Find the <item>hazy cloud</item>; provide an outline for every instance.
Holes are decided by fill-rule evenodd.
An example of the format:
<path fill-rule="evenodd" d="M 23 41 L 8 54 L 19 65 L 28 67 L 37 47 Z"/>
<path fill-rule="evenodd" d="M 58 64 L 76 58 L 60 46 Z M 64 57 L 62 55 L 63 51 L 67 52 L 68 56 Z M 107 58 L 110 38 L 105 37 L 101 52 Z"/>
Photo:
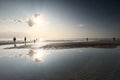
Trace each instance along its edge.
<path fill-rule="evenodd" d="M 24 22 L 24 20 L 20 19 L 0 19 L 0 22 Z"/>
<path fill-rule="evenodd" d="M 38 13 L 33 14 L 30 18 L 29 17 L 26 21 L 26 22 L 30 27 L 34 26 L 35 23 L 36 25 L 36 19 L 40 17 L 41 15 Z"/>
<path fill-rule="evenodd" d="M 31 28 L 35 23 L 34 23 L 33 19 L 29 18 L 26 22 Z"/>
<path fill-rule="evenodd" d="M 86 25 L 84 24 L 79 24 L 79 27 L 84 27 Z"/>
<path fill-rule="evenodd" d="M 40 15 L 41 14 L 38 13 L 34 14 L 34 17 L 39 17 Z"/>
<path fill-rule="evenodd" d="M 14 22 L 23 23 L 27 23 L 29 27 L 31 27 L 38 23 L 39 20 L 41 16 L 41 14 L 37 13 L 33 14 L 31 17 L 24 19 L 0 19 L 0 22 L 7 22 L 5 21 L 10 22 Z M 45 21 L 44 20 L 44 22 L 45 22 Z"/>
<path fill-rule="evenodd" d="M 15 22 L 24 22 L 24 20 L 16 19 L 12 20 Z"/>
<path fill-rule="evenodd" d="M 14 22 L 14 20 L 12 19 L 0 19 L 0 22 Z"/>

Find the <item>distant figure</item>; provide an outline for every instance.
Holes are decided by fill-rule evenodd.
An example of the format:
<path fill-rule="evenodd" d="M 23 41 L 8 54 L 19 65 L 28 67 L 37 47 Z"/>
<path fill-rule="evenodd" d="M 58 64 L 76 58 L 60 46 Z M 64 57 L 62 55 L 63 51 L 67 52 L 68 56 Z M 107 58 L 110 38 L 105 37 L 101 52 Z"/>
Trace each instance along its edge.
<path fill-rule="evenodd" d="M 36 40 L 34 40 L 34 43 L 36 43 Z"/>
<path fill-rule="evenodd" d="M 16 47 L 16 37 L 13 38 L 14 43 L 14 47 Z"/>
<path fill-rule="evenodd" d="M 26 45 L 26 37 L 24 37 L 25 47 Z"/>
<path fill-rule="evenodd" d="M 117 38 L 113 37 L 113 41 L 117 40 L 115 39 Z"/>
<path fill-rule="evenodd" d="M 88 38 L 86 38 L 86 41 L 88 41 Z"/>

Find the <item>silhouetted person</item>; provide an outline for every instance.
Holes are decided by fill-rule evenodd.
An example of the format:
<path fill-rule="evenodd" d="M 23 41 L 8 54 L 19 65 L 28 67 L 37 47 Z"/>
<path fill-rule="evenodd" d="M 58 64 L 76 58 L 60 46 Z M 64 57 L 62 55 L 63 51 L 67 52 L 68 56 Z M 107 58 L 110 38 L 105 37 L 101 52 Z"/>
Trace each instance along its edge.
<path fill-rule="evenodd" d="M 117 38 L 113 37 L 113 41 L 117 40 L 115 39 Z"/>
<path fill-rule="evenodd" d="M 16 47 L 16 37 L 13 38 L 14 43 L 14 47 Z"/>
<path fill-rule="evenodd" d="M 36 40 L 34 40 L 34 43 L 36 43 Z"/>
<path fill-rule="evenodd" d="M 26 44 L 26 40 L 27 40 L 25 36 L 24 38 L 25 46 Z"/>
<path fill-rule="evenodd" d="M 86 41 L 88 41 L 88 38 L 86 38 Z"/>

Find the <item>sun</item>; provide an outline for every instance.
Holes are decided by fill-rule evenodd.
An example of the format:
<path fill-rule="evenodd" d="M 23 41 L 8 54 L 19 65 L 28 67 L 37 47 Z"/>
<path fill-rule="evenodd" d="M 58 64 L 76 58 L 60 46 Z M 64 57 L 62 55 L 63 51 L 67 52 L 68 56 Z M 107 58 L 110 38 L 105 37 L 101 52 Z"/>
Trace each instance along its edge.
<path fill-rule="evenodd" d="M 35 19 L 35 23 L 39 25 L 42 25 L 43 23 L 43 21 L 41 17 L 36 17 Z"/>
<path fill-rule="evenodd" d="M 48 26 L 49 22 L 48 21 L 42 13 L 42 15 L 38 13 L 36 14 L 35 14 L 25 20 L 25 21 L 28 25 L 29 27 L 33 27 L 34 25 L 41 26 Z"/>
<path fill-rule="evenodd" d="M 37 16 L 33 18 L 35 24 L 41 26 L 45 25 L 45 21 L 43 17 L 41 16 Z"/>

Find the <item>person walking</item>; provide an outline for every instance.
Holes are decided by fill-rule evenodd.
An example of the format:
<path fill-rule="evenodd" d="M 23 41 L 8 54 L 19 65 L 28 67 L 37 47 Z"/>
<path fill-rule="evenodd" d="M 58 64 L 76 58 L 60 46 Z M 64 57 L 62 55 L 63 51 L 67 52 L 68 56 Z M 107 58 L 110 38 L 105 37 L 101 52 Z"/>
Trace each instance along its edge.
<path fill-rule="evenodd" d="M 25 36 L 24 38 L 25 45 L 26 47 L 26 40 L 27 40 Z"/>
<path fill-rule="evenodd" d="M 115 39 L 117 38 L 113 37 L 113 41 L 117 40 Z"/>
<path fill-rule="evenodd" d="M 13 37 L 14 45 L 15 48 L 16 46 L 16 37 Z"/>
<path fill-rule="evenodd" d="M 87 43 L 88 42 L 88 38 L 86 38 Z"/>

